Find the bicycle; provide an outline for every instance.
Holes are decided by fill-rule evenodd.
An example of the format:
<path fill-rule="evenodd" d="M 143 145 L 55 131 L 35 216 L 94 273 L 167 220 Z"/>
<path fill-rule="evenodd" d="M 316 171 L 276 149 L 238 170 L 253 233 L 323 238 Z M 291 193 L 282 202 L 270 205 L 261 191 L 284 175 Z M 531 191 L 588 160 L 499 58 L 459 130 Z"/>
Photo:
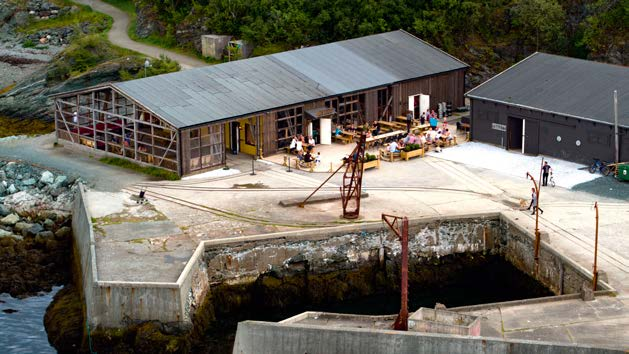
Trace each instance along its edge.
<path fill-rule="evenodd" d="M 551 174 L 548 181 L 551 186 L 553 187 L 557 186 L 556 185 L 552 172 Z"/>
<path fill-rule="evenodd" d="M 604 175 L 607 176 L 609 175 L 611 171 L 607 163 L 595 158 L 593 163 L 592 164 L 589 168 L 589 172 L 593 174 L 594 173 L 598 170 L 599 171 Z"/>

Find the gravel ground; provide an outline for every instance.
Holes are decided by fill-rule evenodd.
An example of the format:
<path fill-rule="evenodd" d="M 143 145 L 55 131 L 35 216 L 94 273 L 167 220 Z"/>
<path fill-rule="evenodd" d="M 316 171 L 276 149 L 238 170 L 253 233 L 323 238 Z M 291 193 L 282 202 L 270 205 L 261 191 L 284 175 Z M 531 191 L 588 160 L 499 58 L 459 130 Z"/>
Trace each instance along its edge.
<path fill-rule="evenodd" d="M 21 139 L 6 139 L 0 142 L 0 158 L 12 160 L 22 160 L 44 167 L 61 171 L 66 175 L 79 176 L 95 189 L 105 191 L 118 191 L 129 185 L 146 181 L 153 180 L 150 176 L 136 173 L 132 171 L 101 163 L 97 158 L 90 158 L 85 152 L 74 152 L 70 148 L 54 147 L 54 133 L 36 137 Z"/>
<path fill-rule="evenodd" d="M 604 197 L 617 199 L 629 201 L 629 182 L 625 181 L 620 181 L 613 177 L 609 176 L 607 177 L 599 178 L 588 182 L 579 184 L 573 187 L 572 190 L 589 192 L 589 193 Z"/>

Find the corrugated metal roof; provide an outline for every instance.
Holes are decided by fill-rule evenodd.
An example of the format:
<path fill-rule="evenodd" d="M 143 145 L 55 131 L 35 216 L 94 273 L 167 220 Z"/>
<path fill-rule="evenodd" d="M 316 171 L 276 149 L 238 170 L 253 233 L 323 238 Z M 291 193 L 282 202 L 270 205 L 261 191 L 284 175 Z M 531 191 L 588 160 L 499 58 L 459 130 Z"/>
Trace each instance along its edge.
<path fill-rule="evenodd" d="M 618 90 L 618 110 L 619 124 L 629 127 L 629 68 L 620 66 L 542 53 L 535 53 L 503 72 L 467 93 L 466 96 L 530 108 L 543 111 L 609 123 L 614 123 L 613 98 L 613 91 Z"/>
<path fill-rule="evenodd" d="M 365 37 L 259 57 L 113 84 L 118 91 L 122 92 L 178 128 L 187 127 L 270 110 L 299 103 L 390 84 L 397 82 L 454 70 L 467 68 L 465 63 L 403 31 L 395 31 Z"/>

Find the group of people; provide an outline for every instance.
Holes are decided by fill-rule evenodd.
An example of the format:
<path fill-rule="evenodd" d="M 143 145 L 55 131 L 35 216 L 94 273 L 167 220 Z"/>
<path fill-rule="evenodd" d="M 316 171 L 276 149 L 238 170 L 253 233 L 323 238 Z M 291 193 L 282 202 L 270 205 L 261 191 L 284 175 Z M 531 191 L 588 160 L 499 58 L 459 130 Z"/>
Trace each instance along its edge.
<path fill-rule="evenodd" d="M 418 144 L 423 147 L 429 145 L 434 145 L 437 147 L 437 151 L 439 151 L 439 141 L 443 142 L 453 140 L 453 136 L 448 128 L 435 131 L 429 131 L 416 135 L 412 132 L 408 133 L 405 137 L 396 141 L 391 142 L 387 148 L 389 152 L 400 152 L 406 145 L 411 144 Z"/>
<path fill-rule="evenodd" d="M 295 154 L 299 160 L 308 163 L 312 162 L 319 163 L 321 156 L 319 151 L 315 157 L 314 153 L 315 141 L 312 136 L 308 136 L 307 139 L 301 134 L 293 136 L 289 148 L 291 154 Z"/>

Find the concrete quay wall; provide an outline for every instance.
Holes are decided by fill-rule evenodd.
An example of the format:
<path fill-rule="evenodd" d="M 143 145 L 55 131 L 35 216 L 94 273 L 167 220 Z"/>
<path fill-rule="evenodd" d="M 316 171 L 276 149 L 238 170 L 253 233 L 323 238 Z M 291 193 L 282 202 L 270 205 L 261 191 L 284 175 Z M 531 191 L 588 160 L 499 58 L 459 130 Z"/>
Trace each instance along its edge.
<path fill-rule="evenodd" d="M 596 354 L 621 353 L 621 351 L 584 346 L 519 340 L 504 340 L 496 338 L 461 336 L 372 329 L 332 328 L 324 326 L 289 324 L 249 321 L 239 322 L 233 352 L 235 354 L 269 354 L 310 353 L 314 354 L 333 353 L 387 354 L 408 353 L 440 353 L 501 354 L 506 353 L 517 354 L 521 353 L 556 354 Z"/>
<path fill-rule="evenodd" d="M 501 248 L 501 252 L 508 261 L 522 271 L 529 274 L 557 295 L 572 294 L 580 293 L 582 286 L 584 282 L 592 283 L 592 273 L 565 256 L 557 252 L 544 241 L 546 237 L 552 237 L 552 234 L 548 236 L 542 235 L 540 246 L 538 267 L 535 262 L 534 253 L 535 236 L 533 232 L 523 227 L 513 216 L 504 213 L 500 215 L 501 225 L 501 236 L 505 243 Z M 610 285 L 599 279 L 597 285 L 597 290 L 613 290 Z"/>
<path fill-rule="evenodd" d="M 396 236 L 380 223 L 328 229 L 294 231 L 249 238 L 245 237 L 228 240 L 207 241 L 205 255 L 208 268 L 208 275 L 211 283 L 229 282 L 231 284 L 253 282 L 262 274 L 276 271 L 286 273 L 303 271 L 305 263 L 310 274 L 325 273 L 334 270 L 343 270 L 356 269 L 363 265 L 372 265 L 399 256 L 401 249 L 401 245 Z M 496 212 L 492 214 L 470 215 L 447 219 L 429 218 L 410 220 L 409 233 L 409 253 L 413 259 L 439 257 L 453 254 L 497 249 L 501 242 L 499 216 Z"/>
<path fill-rule="evenodd" d="M 172 283 L 146 282 L 102 281 L 98 279 L 94 233 L 90 215 L 86 202 L 84 186 L 80 185 L 73 205 L 73 229 L 75 241 L 75 251 L 80 260 L 81 286 L 86 316 L 90 327 L 119 328 L 133 323 L 153 320 L 185 327 L 191 326 L 191 307 L 202 300 L 207 289 L 207 278 L 204 272 L 205 266 L 201 260 L 202 246 L 198 248 L 177 281 Z"/>

